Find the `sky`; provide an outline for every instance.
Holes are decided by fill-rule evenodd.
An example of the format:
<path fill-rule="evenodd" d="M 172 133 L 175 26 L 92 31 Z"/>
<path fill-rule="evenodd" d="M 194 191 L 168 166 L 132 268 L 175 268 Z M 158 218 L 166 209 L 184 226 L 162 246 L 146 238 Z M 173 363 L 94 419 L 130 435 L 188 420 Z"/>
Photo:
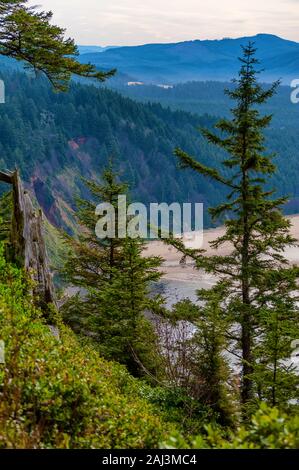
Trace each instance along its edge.
<path fill-rule="evenodd" d="M 39 0 L 35 1 L 29 0 L 30 4 L 39 5 L 42 9 L 54 11 L 54 21 L 67 29 L 67 33 L 80 45 L 133 45 L 162 42 L 176 42 L 195 39 L 220 39 L 224 37 L 231 37 L 250 36 L 259 33 L 269 33 L 299 42 L 299 0 L 146 0 Z"/>

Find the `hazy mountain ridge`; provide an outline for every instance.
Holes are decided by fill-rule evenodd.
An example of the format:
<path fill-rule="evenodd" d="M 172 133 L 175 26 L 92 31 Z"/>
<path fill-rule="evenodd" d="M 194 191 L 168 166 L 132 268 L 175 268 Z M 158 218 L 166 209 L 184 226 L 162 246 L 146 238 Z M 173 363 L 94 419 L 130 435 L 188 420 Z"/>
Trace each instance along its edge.
<path fill-rule="evenodd" d="M 107 50 L 118 47 L 119 46 L 106 46 L 104 47 L 100 46 L 96 46 L 90 45 L 92 46 L 86 45 L 80 45 L 79 44 L 78 49 L 79 54 L 96 53 L 101 53 L 106 51 Z"/>
<path fill-rule="evenodd" d="M 198 40 L 165 44 L 151 44 L 113 48 L 100 53 L 90 53 L 80 57 L 82 62 L 94 62 L 98 67 L 111 68 L 116 67 L 119 71 L 147 82 L 157 83 L 164 82 L 175 83 L 193 80 L 214 80 L 223 81 L 231 79 L 238 72 L 239 64 L 235 57 L 240 56 L 240 46 L 245 45 L 250 41 L 254 42 L 258 50 L 258 56 L 265 70 L 261 75 L 261 80 L 270 81 L 281 78 L 285 84 L 299 75 L 299 43 L 280 38 L 276 36 L 267 34 L 260 34 L 255 36 L 235 39 L 209 40 Z"/>

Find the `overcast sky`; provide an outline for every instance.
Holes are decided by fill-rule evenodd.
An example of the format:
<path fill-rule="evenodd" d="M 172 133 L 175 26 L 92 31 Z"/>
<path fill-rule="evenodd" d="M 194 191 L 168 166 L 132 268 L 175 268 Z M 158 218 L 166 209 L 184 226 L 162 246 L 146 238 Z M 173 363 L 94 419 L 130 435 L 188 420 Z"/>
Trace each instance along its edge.
<path fill-rule="evenodd" d="M 175 42 L 193 39 L 211 39 L 227 37 L 236 37 L 261 33 L 271 33 L 299 42 L 299 0 L 126 0 L 30 0 L 30 4 L 38 4 L 44 9 L 54 11 L 54 18 L 56 23 L 67 28 L 68 34 L 75 38 L 77 44 L 94 45 L 133 45 L 154 42 Z"/>

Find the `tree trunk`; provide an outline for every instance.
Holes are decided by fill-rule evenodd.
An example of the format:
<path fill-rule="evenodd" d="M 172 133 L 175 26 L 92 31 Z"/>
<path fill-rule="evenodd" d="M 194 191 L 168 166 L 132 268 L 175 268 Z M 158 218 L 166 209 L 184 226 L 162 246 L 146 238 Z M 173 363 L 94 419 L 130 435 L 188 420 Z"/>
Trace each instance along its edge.
<path fill-rule="evenodd" d="M 51 303 L 55 305 L 55 298 L 51 272 L 50 272 L 43 231 L 42 214 L 41 210 L 35 210 L 32 203 L 30 196 L 24 188 L 17 170 L 13 172 L 0 172 L 0 180 L 11 185 L 13 192 L 13 208 L 11 234 L 11 243 L 14 256 L 14 260 L 21 268 L 22 266 L 34 281 L 34 296 L 38 299 L 37 303 L 45 312 Z"/>

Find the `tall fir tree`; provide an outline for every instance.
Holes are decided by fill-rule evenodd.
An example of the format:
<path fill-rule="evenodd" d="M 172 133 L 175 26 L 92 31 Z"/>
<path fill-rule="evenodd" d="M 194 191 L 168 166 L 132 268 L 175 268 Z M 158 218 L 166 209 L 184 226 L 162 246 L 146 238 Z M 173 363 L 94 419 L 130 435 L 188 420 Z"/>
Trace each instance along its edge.
<path fill-rule="evenodd" d="M 66 302 L 62 309 L 65 320 L 79 331 L 96 338 L 103 356 L 124 363 L 134 375 L 142 374 L 155 375 L 157 370 L 158 357 L 155 352 L 157 348 L 155 343 L 157 339 L 150 321 L 144 316 L 159 304 L 159 298 L 150 295 L 151 283 L 159 280 L 161 275 L 158 269 L 162 263 L 159 257 L 146 257 L 143 239 L 120 236 L 118 230 L 120 223 L 119 196 L 127 194 L 127 185 L 118 182 L 118 178 L 111 165 L 104 171 L 102 184 L 86 182 L 94 200 L 79 200 L 77 216 L 80 234 L 77 239 L 65 234 L 65 240 L 69 250 L 64 271 L 67 282 L 81 289 L 81 295 L 76 295 Z M 97 222 L 96 205 L 108 202 L 114 209 L 115 217 L 114 226 L 116 237 L 98 238 L 95 232 Z M 131 220 L 127 217 L 126 224 Z"/>
<path fill-rule="evenodd" d="M 234 81 L 235 87 L 233 91 L 226 91 L 230 98 L 236 102 L 236 106 L 232 109 L 232 119 L 221 119 L 216 126 L 217 132 L 201 130 L 208 141 L 224 150 L 223 172 L 206 166 L 180 149 L 176 149 L 175 153 L 179 160 L 181 168 L 190 168 L 227 188 L 228 194 L 226 202 L 209 210 L 217 222 L 225 220 L 225 233 L 210 245 L 217 251 L 211 256 L 205 256 L 202 250 L 187 250 L 180 241 L 170 240 L 177 248 L 194 259 L 198 267 L 216 275 L 218 279 L 218 286 L 225 286 L 224 298 L 229 300 L 227 315 L 230 321 L 230 326 L 227 330 L 228 337 L 235 343 L 234 351 L 240 350 L 241 368 L 242 372 L 240 395 L 244 415 L 248 406 L 256 397 L 256 388 L 255 375 L 258 359 L 255 355 L 256 345 L 264 341 L 271 331 L 271 323 L 261 319 L 262 313 L 266 311 L 267 318 L 273 318 L 279 308 L 277 300 L 277 289 L 273 278 L 279 278 L 279 282 L 284 284 L 284 305 L 291 301 L 295 286 L 292 280 L 298 276 L 297 268 L 289 265 L 284 256 L 284 251 L 287 246 L 296 244 L 290 233 L 290 221 L 283 216 L 281 209 L 287 198 L 274 198 L 274 191 L 267 190 L 269 179 L 276 170 L 272 160 L 274 156 L 266 153 L 263 131 L 271 123 L 272 115 L 261 115 L 257 108 L 273 96 L 279 83 L 274 83 L 269 89 L 265 89 L 258 81 L 256 50 L 251 42 L 243 50 L 239 78 Z M 231 252 L 225 256 L 217 253 L 225 243 L 231 245 Z M 212 300 L 214 295 L 212 290 L 204 292 L 199 296 L 205 301 Z M 285 315 L 298 318 L 298 309 L 293 305 L 292 312 L 285 311 Z M 265 311 L 265 293 L 267 293 L 267 308 Z"/>

